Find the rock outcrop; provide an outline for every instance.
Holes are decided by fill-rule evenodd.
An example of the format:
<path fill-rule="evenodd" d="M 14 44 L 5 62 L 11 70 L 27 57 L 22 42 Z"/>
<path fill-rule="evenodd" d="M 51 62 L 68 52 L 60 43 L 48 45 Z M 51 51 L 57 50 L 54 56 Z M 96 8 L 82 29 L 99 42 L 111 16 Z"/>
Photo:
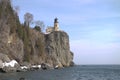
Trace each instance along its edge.
<path fill-rule="evenodd" d="M 26 66 L 24 64 L 24 62 L 26 62 L 31 65 L 39 65 L 44 64 L 44 67 L 45 69 L 49 67 L 50 68 L 59 68 L 71 66 L 74 64 L 73 61 L 73 54 L 70 50 L 69 39 L 69 37 L 67 33 L 63 31 L 54 31 L 49 34 L 45 34 L 22 24 L 20 24 L 19 18 L 11 6 L 10 0 L 0 0 L 0 68 L 5 71 L 7 72 L 12 71 L 16 71 L 17 69 L 18 68 L 9 67 L 5 67 L 3 68 L 3 65 L 1 65 L 5 62 L 10 62 L 11 60 L 15 60 L 19 63 L 18 65 Z"/>
<path fill-rule="evenodd" d="M 0 60 L 3 62 L 9 62 L 10 60 L 8 56 L 6 54 L 0 53 Z"/>
<path fill-rule="evenodd" d="M 24 55 L 23 46 L 24 46 L 23 42 L 19 37 L 17 34 L 17 29 L 18 25 L 20 25 L 18 17 L 15 15 L 13 10 L 11 6 L 10 0 L 1 0 L 0 3 L 0 53 L 6 54 L 10 59 L 17 59 L 18 62 L 19 60 L 19 62 L 23 60 L 23 53 Z"/>
<path fill-rule="evenodd" d="M 60 67 L 63 67 L 70 66 L 71 61 L 72 63 L 73 57 L 73 56 L 70 51 L 69 41 L 69 37 L 66 32 L 60 31 L 55 31 L 49 34 L 45 35 L 45 39 L 46 45 L 45 43 L 47 55 L 50 57 L 50 61 L 52 62 L 54 66 L 57 65 Z"/>
<path fill-rule="evenodd" d="M 45 63 L 45 43 L 44 34 L 39 32 L 40 31 L 33 30 L 35 29 L 30 29 L 30 34 L 31 38 L 30 36 L 31 46 L 31 52 L 30 56 L 31 58 L 30 63 L 33 64 L 40 64 Z"/>

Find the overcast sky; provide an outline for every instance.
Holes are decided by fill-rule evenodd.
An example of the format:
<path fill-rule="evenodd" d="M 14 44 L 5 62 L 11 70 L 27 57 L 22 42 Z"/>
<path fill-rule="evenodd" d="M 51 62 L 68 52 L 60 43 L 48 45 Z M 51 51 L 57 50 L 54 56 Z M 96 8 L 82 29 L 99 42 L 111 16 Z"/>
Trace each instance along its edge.
<path fill-rule="evenodd" d="M 12 0 L 14 6 L 19 6 L 20 8 L 19 15 L 21 23 L 22 21 L 23 23 L 24 19 L 23 17 L 26 12 L 29 12 L 33 14 L 34 16 L 34 20 L 40 20 L 44 21 L 45 25 L 48 26 L 53 26 L 54 18 L 57 17 L 58 17 L 59 21 L 60 29 L 65 31 L 69 34 L 70 40 L 70 45 L 71 49 L 74 53 L 74 62 L 77 64 L 120 64 L 120 4 L 120 0 Z"/>

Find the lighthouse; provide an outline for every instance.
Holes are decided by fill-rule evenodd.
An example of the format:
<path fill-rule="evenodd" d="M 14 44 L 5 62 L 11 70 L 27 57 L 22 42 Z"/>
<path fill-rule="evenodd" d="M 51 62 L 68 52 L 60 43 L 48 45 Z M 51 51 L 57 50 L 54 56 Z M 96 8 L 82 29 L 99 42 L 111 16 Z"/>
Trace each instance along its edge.
<path fill-rule="evenodd" d="M 59 31 L 59 26 L 58 19 L 56 17 L 54 20 L 54 31 Z"/>

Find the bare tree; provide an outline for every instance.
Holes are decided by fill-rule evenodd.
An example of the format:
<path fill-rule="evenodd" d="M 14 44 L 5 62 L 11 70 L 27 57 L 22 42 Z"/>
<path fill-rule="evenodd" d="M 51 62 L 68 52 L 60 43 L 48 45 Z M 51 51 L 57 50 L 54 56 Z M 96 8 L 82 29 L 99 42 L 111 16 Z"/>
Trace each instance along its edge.
<path fill-rule="evenodd" d="M 32 23 L 33 19 L 33 15 L 31 13 L 27 13 L 24 15 L 25 25 L 27 26 L 31 25 L 29 24 Z"/>
<path fill-rule="evenodd" d="M 35 26 L 40 27 L 41 31 L 43 31 L 45 26 L 44 22 L 39 20 L 37 21 L 35 21 Z"/>

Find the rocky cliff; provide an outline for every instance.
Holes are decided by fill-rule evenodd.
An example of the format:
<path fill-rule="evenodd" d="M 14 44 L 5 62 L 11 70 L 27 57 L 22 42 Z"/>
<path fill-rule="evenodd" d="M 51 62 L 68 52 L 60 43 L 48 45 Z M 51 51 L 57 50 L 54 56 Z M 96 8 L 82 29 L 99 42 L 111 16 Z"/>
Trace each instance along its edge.
<path fill-rule="evenodd" d="M 67 67 L 73 65 L 73 54 L 70 50 L 69 41 L 69 37 L 67 33 L 62 31 L 56 31 L 52 32 L 49 34 L 45 34 L 40 32 L 36 30 L 25 26 L 21 24 L 20 23 L 17 15 L 14 11 L 11 6 L 10 0 L 0 0 L 0 68 L 2 68 L 2 63 L 6 62 L 10 62 L 12 60 L 16 60 L 20 65 L 24 65 L 25 62 L 29 63 L 30 65 L 37 64 L 46 64 L 51 67 L 56 67 L 54 66 L 63 67 Z"/>
<path fill-rule="evenodd" d="M 55 31 L 49 34 L 45 35 L 45 39 L 46 45 L 45 43 L 47 55 L 50 56 L 50 59 L 54 66 L 55 65 L 59 65 L 61 67 L 70 66 L 72 62 L 73 58 L 73 55 L 70 51 L 69 41 L 69 37 L 66 32 L 60 31 Z"/>
<path fill-rule="evenodd" d="M 17 30 L 18 25 L 20 25 L 18 18 L 14 13 L 13 8 L 12 10 L 11 4 L 9 0 L 0 0 L 0 53 L 3 53 L 9 56 L 10 59 L 18 59 L 16 60 L 21 61 L 23 60 L 22 57 L 24 54 L 22 53 L 24 53 L 23 48 L 24 44 L 23 46 L 23 41 L 20 39 L 19 38 L 16 32 Z"/>

